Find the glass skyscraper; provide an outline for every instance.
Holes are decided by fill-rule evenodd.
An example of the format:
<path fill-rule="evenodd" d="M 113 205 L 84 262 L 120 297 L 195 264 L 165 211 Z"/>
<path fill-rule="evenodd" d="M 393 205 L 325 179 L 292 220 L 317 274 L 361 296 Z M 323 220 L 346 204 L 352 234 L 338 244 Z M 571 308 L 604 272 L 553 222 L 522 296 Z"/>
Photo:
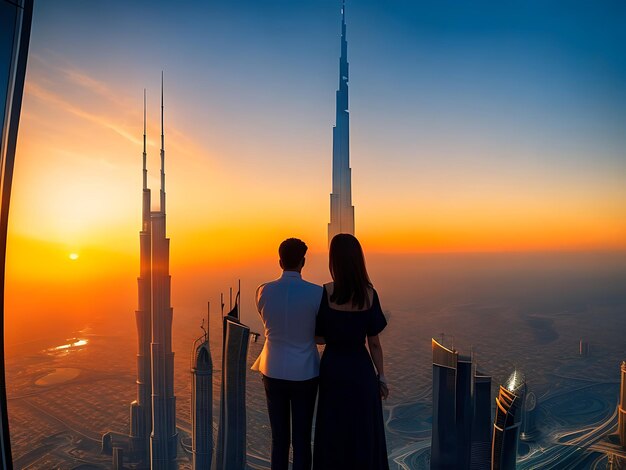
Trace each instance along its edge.
<path fill-rule="evenodd" d="M 433 362 L 433 416 L 431 450 L 431 468 L 441 470 L 448 469 L 469 468 L 471 444 L 471 432 L 473 411 L 472 388 L 472 362 L 469 356 L 460 356 L 457 351 L 448 349 L 433 338 L 432 342 Z"/>
<path fill-rule="evenodd" d="M 492 470 L 512 470 L 516 468 L 517 453 L 526 389 L 525 377 L 518 371 L 514 371 L 505 384 L 500 386 L 499 394 L 496 400 L 496 414 L 494 423 L 492 447 Z"/>

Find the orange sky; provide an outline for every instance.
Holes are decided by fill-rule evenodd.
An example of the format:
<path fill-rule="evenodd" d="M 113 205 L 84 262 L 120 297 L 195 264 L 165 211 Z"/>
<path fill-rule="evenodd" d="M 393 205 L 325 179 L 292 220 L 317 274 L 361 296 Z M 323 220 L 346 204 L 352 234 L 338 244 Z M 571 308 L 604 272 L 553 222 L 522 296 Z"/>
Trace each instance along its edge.
<path fill-rule="evenodd" d="M 72 311 L 79 316 L 98 298 L 98 310 L 134 304 L 140 222 L 141 180 L 142 85 L 132 76 L 127 82 L 107 83 L 68 61 L 46 58 L 34 50 L 29 63 L 16 160 L 10 218 L 7 273 L 7 311 Z M 359 157 L 377 136 L 359 134 L 355 117 L 352 145 L 353 192 L 357 234 L 368 253 L 505 251 L 626 250 L 626 188 L 620 171 L 584 171 L 571 165 L 560 167 L 527 162 L 522 148 L 469 147 L 462 134 L 436 148 L 416 142 L 410 150 L 388 148 L 389 154 L 377 159 Z M 306 240 L 312 252 L 324 258 L 329 207 L 331 156 L 331 122 L 320 123 L 324 138 L 311 140 L 311 134 L 291 135 L 282 142 L 279 135 L 270 145 L 254 136 L 242 135 L 235 122 L 216 129 L 198 122 L 188 131 L 190 118 L 203 119 L 196 109 L 183 109 L 177 101 L 177 92 L 166 93 L 166 173 L 168 226 L 173 271 L 223 270 L 235 280 L 234 271 L 253 261 L 274 259 L 278 243 L 290 235 Z M 147 83 L 150 187 L 158 190 L 158 76 Z M 116 286 L 120 297 L 107 300 L 100 281 Z M 443 148 L 447 150 L 454 165 L 438 163 Z M 80 255 L 77 260 L 69 260 L 70 252 Z"/>

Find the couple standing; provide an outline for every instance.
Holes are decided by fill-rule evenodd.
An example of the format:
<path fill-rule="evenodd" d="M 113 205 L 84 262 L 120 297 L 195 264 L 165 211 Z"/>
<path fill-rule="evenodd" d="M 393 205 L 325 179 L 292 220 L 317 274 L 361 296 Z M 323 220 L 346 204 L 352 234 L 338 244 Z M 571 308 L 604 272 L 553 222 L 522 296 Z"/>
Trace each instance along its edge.
<path fill-rule="evenodd" d="M 331 240 L 329 255 L 329 269 L 333 281 L 321 287 L 303 280 L 300 274 L 305 263 L 306 243 L 292 237 L 282 242 L 279 248 L 280 265 L 284 272 L 279 279 L 263 284 L 257 289 L 256 303 L 264 325 L 266 339 L 262 352 L 252 368 L 262 372 L 272 433 L 271 470 L 284 470 L 288 468 L 290 441 L 293 447 L 293 470 L 324 470 L 388 470 L 387 453 L 381 399 L 387 398 L 388 390 L 383 371 L 383 354 L 378 334 L 387 326 L 377 294 L 369 279 L 361 246 L 354 236 L 340 233 Z M 319 387 L 313 456 L 311 450 L 311 429 Z M 316 344 L 326 344 L 321 362 Z"/>

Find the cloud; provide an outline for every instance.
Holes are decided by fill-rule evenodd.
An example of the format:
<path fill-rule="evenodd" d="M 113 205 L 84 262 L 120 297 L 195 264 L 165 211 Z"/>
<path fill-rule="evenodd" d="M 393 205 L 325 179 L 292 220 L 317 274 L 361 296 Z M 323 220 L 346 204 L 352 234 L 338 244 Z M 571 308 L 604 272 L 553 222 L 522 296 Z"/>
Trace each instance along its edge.
<path fill-rule="evenodd" d="M 26 84 L 26 93 L 78 117 L 114 132 L 135 145 L 142 145 L 142 138 L 137 132 L 138 126 L 129 127 L 120 123 L 119 116 L 128 116 L 130 121 L 140 124 L 143 120 L 142 111 L 137 99 L 132 99 L 113 89 L 106 83 L 96 78 L 72 64 L 64 58 L 53 54 L 53 61 L 38 54 L 32 54 L 29 73 L 29 79 Z M 207 153 L 201 148 L 184 132 L 166 123 L 166 132 L 170 146 L 178 152 L 198 157 Z M 104 109 L 113 110 L 114 116 L 93 112 L 85 108 L 82 103 L 96 101 L 98 97 L 107 103 Z M 93 99 L 81 99 L 81 104 L 72 103 L 74 92 L 77 88 L 91 96 Z M 51 90 L 61 88 L 69 84 L 65 92 L 57 92 Z M 148 139 L 149 145 L 158 145 L 158 140 Z M 148 123 L 148 135 L 152 126 Z"/>
<path fill-rule="evenodd" d="M 25 85 L 25 90 L 26 94 L 32 96 L 66 112 L 101 126 L 114 132 L 131 142 L 138 145 L 142 143 L 142 139 L 135 137 L 135 135 L 109 118 L 105 116 L 89 112 L 72 104 L 60 95 L 45 89 L 34 81 L 30 80 Z"/>

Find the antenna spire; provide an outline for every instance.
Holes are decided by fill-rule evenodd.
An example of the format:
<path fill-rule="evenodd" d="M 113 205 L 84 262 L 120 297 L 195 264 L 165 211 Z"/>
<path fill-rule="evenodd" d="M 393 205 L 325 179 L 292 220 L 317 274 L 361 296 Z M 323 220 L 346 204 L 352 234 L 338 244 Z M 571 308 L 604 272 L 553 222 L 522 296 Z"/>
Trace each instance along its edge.
<path fill-rule="evenodd" d="M 146 139 L 146 90 L 144 87 L 143 114 L 143 146 L 143 190 L 147 189 L 147 162 Z"/>
<path fill-rule="evenodd" d="M 164 167 L 165 161 L 164 138 L 164 120 L 163 87 L 163 72 L 162 70 L 161 83 L 161 147 L 160 151 L 161 161 L 161 179 L 160 202 L 160 211 L 165 214 L 165 174 Z"/>

